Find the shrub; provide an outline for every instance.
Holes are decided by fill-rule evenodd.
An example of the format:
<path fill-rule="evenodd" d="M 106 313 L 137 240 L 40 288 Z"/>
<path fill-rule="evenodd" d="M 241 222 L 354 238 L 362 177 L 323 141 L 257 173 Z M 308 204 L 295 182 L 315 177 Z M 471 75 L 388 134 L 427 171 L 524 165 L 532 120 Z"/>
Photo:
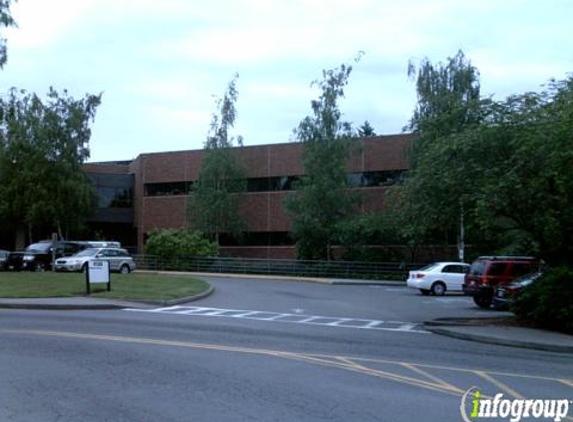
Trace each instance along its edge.
<path fill-rule="evenodd" d="M 210 256 L 218 256 L 219 252 L 217 244 L 209 241 L 199 232 L 180 229 L 165 229 L 163 230 L 154 230 L 150 235 L 145 248 L 146 253 L 150 255 L 155 255 L 164 259 L 171 259 L 175 257 Z"/>
<path fill-rule="evenodd" d="M 559 267 L 547 271 L 538 281 L 527 288 L 517 296 L 512 308 L 519 319 L 532 323 L 537 326 L 553 330 L 561 331 L 573 334 L 573 268 L 567 267 Z"/>

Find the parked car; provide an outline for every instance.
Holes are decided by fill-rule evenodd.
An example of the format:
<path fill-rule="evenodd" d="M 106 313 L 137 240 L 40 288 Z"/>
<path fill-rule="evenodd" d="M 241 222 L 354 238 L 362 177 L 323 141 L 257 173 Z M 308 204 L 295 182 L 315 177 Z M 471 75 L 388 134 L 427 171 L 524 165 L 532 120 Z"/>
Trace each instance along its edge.
<path fill-rule="evenodd" d="M 7 262 L 10 252 L 6 250 L 0 250 L 0 270 L 3 270 L 7 268 Z"/>
<path fill-rule="evenodd" d="M 533 273 L 527 274 L 517 278 L 513 281 L 504 285 L 495 286 L 492 302 L 493 307 L 498 310 L 505 310 L 509 309 L 510 305 L 515 299 L 517 294 L 518 294 L 526 288 L 534 283 L 540 278 L 543 273 L 541 270 Z"/>
<path fill-rule="evenodd" d="M 56 271 L 68 271 L 75 272 L 86 271 L 89 261 L 93 259 L 99 259 L 108 260 L 110 263 L 110 271 L 117 271 L 123 274 L 129 273 L 135 269 L 136 265 L 133 259 L 125 249 L 113 248 L 88 248 L 72 256 L 55 260 L 55 267 Z"/>
<path fill-rule="evenodd" d="M 80 242 L 66 241 L 43 241 L 29 245 L 24 251 L 11 252 L 7 261 L 7 269 L 21 271 L 19 270 L 39 271 L 50 270 L 52 265 L 52 260 L 54 257 L 57 259 L 64 256 L 70 256 L 85 248 Z"/>
<path fill-rule="evenodd" d="M 444 295 L 448 291 L 462 291 L 462 285 L 464 281 L 464 277 L 470 266 L 466 263 L 454 262 L 438 262 L 414 271 L 410 271 L 407 281 L 408 287 L 420 290 L 423 295 L 428 295 L 431 293 L 438 296 Z"/>
<path fill-rule="evenodd" d="M 465 294 L 473 297 L 475 304 L 482 308 L 490 308 L 494 294 L 494 287 L 499 286 L 506 285 L 520 276 L 540 270 L 541 263 L 540 260 L 534 257 L 526 256 L 482 256 L 475 260 L 472 264 L 468 274 L 466 274 L 463 286 L 463 290 Z"/>

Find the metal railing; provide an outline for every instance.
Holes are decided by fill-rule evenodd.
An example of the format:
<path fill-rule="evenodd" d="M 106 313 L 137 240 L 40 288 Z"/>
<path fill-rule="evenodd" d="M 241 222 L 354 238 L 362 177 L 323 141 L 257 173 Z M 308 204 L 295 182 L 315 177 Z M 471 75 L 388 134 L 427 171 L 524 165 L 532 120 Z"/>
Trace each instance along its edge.
<path fill-rule="evenodd" d="M 215 273 L 253 274 L 336 278 L 395 280 L 406 280 L 408 271 L 417 269 L 426 264 L 418 264 L 401 262 L 368 262 L 346 261 L 308 261 L 302 260 L 268 259 L 215 257 L 181 257 L 163 258 L 151 255 L 133 255 L 139 269 L 155 271 L 177 271 Z"/>

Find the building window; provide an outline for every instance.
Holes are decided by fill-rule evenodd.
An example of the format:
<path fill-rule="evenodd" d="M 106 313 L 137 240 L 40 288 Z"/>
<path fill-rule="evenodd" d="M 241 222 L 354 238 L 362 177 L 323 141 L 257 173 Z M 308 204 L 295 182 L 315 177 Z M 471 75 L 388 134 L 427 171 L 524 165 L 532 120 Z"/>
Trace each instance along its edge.
<path fill-rule="evenodd" d="M 345 176 L 349 187 L 356 188 L 389 186 L 402 183 L 406 174 L 406 170 L 391 170 L 387 171 L 379 171 L 350 173 Z M 247 192 L 263 192 L 286 191 L 294 190 L 297 182 L 300 180 L 300 176 L 278 176 L 276 177 L 250 178 L 246 180 L 247 184 Z M 193 182 L 178 181 L 180 182 L 154 183 L 149 183 L 145 184 L 145 196 L 187 195 L 192 191 Z"/>
<path fill-rule="evenodd" d="M 101 187 L 97 187 L 98 201 L 98 208 L 133 208 L 133 191 L 131 188 L 103 187 L 99 186 Z"/>
<path fill-rule="evenodd" d="M 192 188 L 192 182 L 187 182 L 183 181 L 181 182 L 152 183 L 145 184 L 145 196 L 161 196 L 182 195 L 186 195 L 190 193 Z"/>

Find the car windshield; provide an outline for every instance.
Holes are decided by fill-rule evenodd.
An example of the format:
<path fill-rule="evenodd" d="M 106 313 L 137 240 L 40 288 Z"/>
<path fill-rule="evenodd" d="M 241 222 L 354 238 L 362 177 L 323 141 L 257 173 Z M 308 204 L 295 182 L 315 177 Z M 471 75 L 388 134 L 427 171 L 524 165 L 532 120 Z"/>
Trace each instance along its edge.
<path fill-rule="evenodd" d="M 26 249 L 27 252 L 39 252 L 43 253 L 48 252 L 50 248 L 53 245 L 50 243 L 36 243 L 28 246 Z"/>
<path fill-rule="evenodd" d="M 77 257 L 95 256 L 97 254 L 98 250 L 99 249 L 89 248 L 88 248 L 74 255 Z"/>

